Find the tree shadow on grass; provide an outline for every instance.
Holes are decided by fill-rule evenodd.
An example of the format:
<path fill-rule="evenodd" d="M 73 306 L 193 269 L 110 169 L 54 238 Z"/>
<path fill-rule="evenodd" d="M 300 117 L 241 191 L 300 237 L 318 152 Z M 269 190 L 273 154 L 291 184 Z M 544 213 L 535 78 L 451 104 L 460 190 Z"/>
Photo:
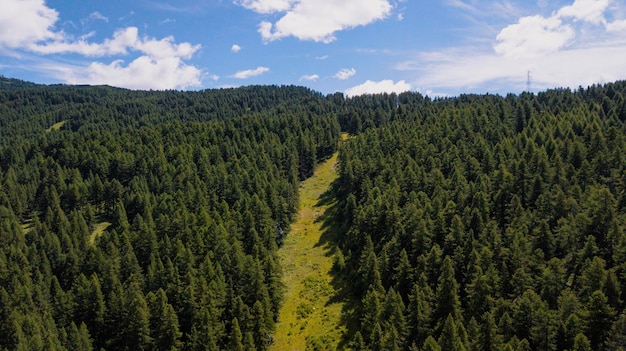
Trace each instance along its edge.
<path fill-rule="evenodd" d="M 326 306 L 337 303 L 343 303 L 341 314 L 341 323 L 346 329 L 339 342 L 338 346 L 338 350 L 348 349 L 351 337 L 358 330 L 359 324 L 358 311 L 361 299 L 355 298 L 353 285 L 350 278 L 343 272 L 334 266 L 328 274 L 332 277 L 331 284 L 335 292 Z M 319 241 L 315 246 L 318 247 L 322 246 L 327 248 L 326 253 L 327 257 L 335 256 L 340 250 L 339 244 L 349 228 L 346 219 L 342 217 L 340 205 L 337 201 L 335 182 L 333 182 L 327 191 L 321 195 L 315 206 L 328 206 L 324 214 L 317 218 L 315 222 L 322 222 L 321 226 L 322 234 Z"/>

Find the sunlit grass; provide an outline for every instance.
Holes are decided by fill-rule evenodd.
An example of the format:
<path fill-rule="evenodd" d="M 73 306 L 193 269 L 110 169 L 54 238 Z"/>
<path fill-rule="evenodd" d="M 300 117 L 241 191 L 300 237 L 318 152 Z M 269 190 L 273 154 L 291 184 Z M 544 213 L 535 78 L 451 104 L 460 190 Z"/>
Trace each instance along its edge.
<path fill-rule="evenodd" d="M 332 284 L 331 272 L 333 264 L 332 248 L 326 243 L 320 244 L 323 232 L 321 217 L 331 204 L 318 205 L 322 196 L 329 188 L 336 175 L 335 166 L 337 159 L 336 154 L 319 166 L 312 177 L 302 182 L 300 189 L 300 210 L 297 219 L 279 252 L 284 270 L 284 282 L 286 286 L 285 299 L 280 311 L 272 350 L 307 350 L 307 342 L 327 345 L 326 349 L 336 349 L 345 330 L 341 323 L 342 303 L 330 301 L 338 294 Z"/>
<path fill-rule="evenodd" d="M 47 129 L 46 132 L 50 132 L 53 131 L 58 130 L 68 121 L 64 120 L 54 124 Z"/>
<path fill-rule="evenodd" d="M 94 228 L 89 238 L 88 244 L 92 245 L 95 243 L 96 239 L 100 237 L 112 223 L 104 221 L 100 222 L 94 226 Z"/>

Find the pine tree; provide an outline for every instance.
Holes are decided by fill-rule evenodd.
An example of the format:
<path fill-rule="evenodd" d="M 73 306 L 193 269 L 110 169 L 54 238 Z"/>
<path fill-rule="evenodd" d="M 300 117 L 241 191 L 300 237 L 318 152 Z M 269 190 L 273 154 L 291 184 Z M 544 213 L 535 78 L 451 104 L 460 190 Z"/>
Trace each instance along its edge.
<path fill-rule="evenodd" d="M 608 350 L 621 350 L 626 349 L 626 314 L 622 313 L 617 320 L 613 324 L 606 344 Z"/>
<path fill-rule="evenodd" d="M 501 350 L 502 346 L 502 337 L 498 333 L 497 325 L 493 316 L 490 312 L 486 312 L 482 317 L 483 322 L 481 327 L 480 340 L 481 350 L 488 351 L 496 351 Z"/>
<path fill-rule="evenodd" d="M 351 349 L 355 351 L 367 351 L 367 346 L 366 348 L 365 342 L 360 331 L 356 331 L 356 332 L 350 345 Z"/>
<path fill-rule="evenodd" d="M 171 304 L 168 303 L 168 299 L 164 290 L 160 289 L 155 293 L 149 293 L 146 297 L 150 313 L 150 330 L 153 343 L 153 349 L 158 350 L 170 350 L 174 351 L 179 349 L 181 345 L 180 339 L 182 334 L 179 330 L 178 318 Z"/>
<path fill-rule="evenodd" d="M 589 335 L 589 340 L 591 344 L 591 348 L 595 350 L 599 350 L 603 349 L 606 340 L 609 334 L 612 323 L 612 319 L 615 313 L 608 303 L 607 298 L 601 291 L 597 290 L 589 297 L 588 308 L 588 314 L 586 317 L 587 326 L 585 335 Z"/>
<path fill-rule="evenodd" d="M 592 351 L 591 344 L 588 338 L 583 334 L 577 334 L 574 340 L 572 351 Z"/>
<path fill-rule="evenodd" d="M 455 278 L 455 273 L 452 259 L 447 255 L 444 259 L 440 275 L 438 281 L 436 296 L 437 301 L 435 310 L 433 316 L 433 320 L 438 321 L 439 325 L 438 329 L 441 330 L 443 323 L 447 318 L 447 316 L 451 316 L 453 320 L 461 320 L 461 307 L 458 294 L 458 284 Z"/>
<path fill-rule="evenodd" d="M 395 292 L 395 291 L 392 287 L 387 293 L 383 306 L 381 317 L 383 321 L 383 326 L 385 329 L 388 336 L 393 330 L 394 336 L 393 335 L 394 342 L 398 345 L 403 345 L 407 332 L 407 324 L 403 313 L 405 308 L 400 294 Z"/>
<path fill-rule="evenodd" d="M 126 308 L 126 312 L 124 324 L 125 326 L 125 331 L 124 346 L 130 349 L 147 350 L 151 348 L 152 338 L 150 335 L 150 312 L 143 294 L 136 283 L 133 283 L 129 288 L 129 293 Z"/>
<path fill-rule="evenodd" d="M 236 351 L 244 351 L 244 349 L 241 330 L 239 326 L 239 323 L 236 317 L 232 320 L 231 327 L 231 334 L 229 344 L 229 350 Z"/>
<path fill-rule="evenodd" d="M 438 342 L 442 350 L 459 351 L 466 351 L 466 349 L 462 339 L 461 338 L 458 333 L 458 329 L 455 321 L 451 314 L 449 314 L 444 323 L 442 329 Z"/>
<path fill-rule="evenodd" d="M 381 320 L 382 310 L 381 296 L 375 287 L 372 284 L 364 296 L 362 303 L 363 308 L 361 320 L 361 330 L 363 335 L 371 336 L 373 332 L 376 325 L 380 323 Z"/>
<path fill-rule="evenodd" d="M 66 346 L 68 350 L 72 350 L 89 351 L 93 350 L 92 341 L 86 326 L 85 323 L 82 323 L 79 329 L 73 321 L 69 327 L 67 344 Z"/>
<path fill-rule="evenodd" d="M 428 336 L 425 341 L 422 347 L 422 351 L 442 351 L 442 348 L 438 343 L 432 336 Z"/>
<path fill-rule="evenodd" d="M 408 314 L 407 323 L 409 327 L 409 335 L 407 339 L 410 343 L 414 343 L 420 345 L 424 342 L 427 336 L 431 334 L 431 319 L 432 311 L 431 304 L 432 292 L 426 283 L 424 274 L 422 272 L 422 283 L 418 282 L 413 286 L 412 292 L 409 296 Z"/>

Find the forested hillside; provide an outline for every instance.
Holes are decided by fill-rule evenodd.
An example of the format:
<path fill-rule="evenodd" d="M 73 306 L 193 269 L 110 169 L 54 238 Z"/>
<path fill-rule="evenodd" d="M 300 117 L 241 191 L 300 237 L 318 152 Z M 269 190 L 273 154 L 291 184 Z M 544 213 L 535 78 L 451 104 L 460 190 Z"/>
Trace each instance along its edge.
<path fill-rule="evenodd" d="M 349 298 L 344 314 L 347 344 L 352 350 L 622 350 L 626 345 L 626 81 L 572 91 L 563 89 L 516 96 L 472 95 L 434 99 L 411 93 L 344 98 L 342 94 L 323 96 L 306 88 L 263 86 L 193 92 L 161 91 L 131 91 L 109 87 L 41 86 L 4 78 L 0 79 L 0 350 L 266 350 L 271 343 L 284 289 L 277 252 L 298 210 L 298 183 L 312 175 L 316 164 L 336 152 L 341 130 L 353 135 L 339 147 L 338 178 L 328 195 L 336 197 L 336 204 L 323 226 L 337 236 L 334 273 L 342 298 Z"/>
<path fill-rule="evenodd" d="M 413 93 L 399 96 L 399 107 L 388 108 L 390 97 L 378 97 L 382 110 L 354 111 L 358 115 L 370 114 L 376 126 L 347 141 L 340 153 L 340 177 L 335 189 L 342 203 L 338 220 L 347 228 L 340 242 L 342 254 L 336 262 L 348 281 L 353 281 L 352 296 L 361 301 L 353 315 L 353 350 L 623 350 L 626 345 L 626 212 L 626 102 L 625 82 L 575 91 L 559 90 L 516 96 L 467 96 L 431 101 Z M 392 122 L 376 122 L 377 114 Z"/>
<path fill-rule="evenodd" d="M 0 348 L 11 350 L 177 350 L 260 349 L 269 346 L 282 291 L 281 272 L 276 252 L 298 207 L 298 182 L 311 174 L 317 161 L 334 153 L 339 136 L 337 117 L 317 110 L 324 100 L 307 89 L 292 87 L 259 87 L 192 93 L 170 92 L 133 92 L 105 87 L 56 87 L 0 90 Z"/>

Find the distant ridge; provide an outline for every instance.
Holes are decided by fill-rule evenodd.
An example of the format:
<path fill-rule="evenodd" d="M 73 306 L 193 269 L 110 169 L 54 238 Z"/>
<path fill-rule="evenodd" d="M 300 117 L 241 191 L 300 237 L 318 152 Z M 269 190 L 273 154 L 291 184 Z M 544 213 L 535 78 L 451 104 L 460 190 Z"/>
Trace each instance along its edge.
<path fill-rule="evenodd" d="M 42 86 L 43 85 L 12 78 L 8 78 L 2 75 L 0 75 L 0 89 L 16 89 L 33 88 Z"/>

